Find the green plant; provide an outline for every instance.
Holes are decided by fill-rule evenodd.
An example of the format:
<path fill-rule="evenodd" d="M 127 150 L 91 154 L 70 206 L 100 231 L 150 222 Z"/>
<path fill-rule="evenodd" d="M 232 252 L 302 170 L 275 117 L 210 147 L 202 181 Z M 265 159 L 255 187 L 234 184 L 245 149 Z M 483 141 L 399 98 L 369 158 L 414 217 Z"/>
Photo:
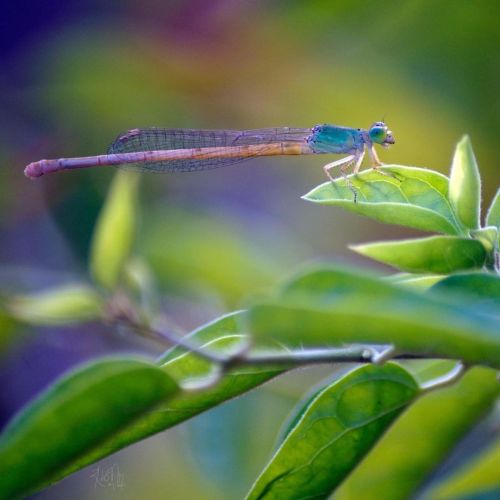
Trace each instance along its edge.
<path fill-rule="evenodd" d="M 132 443 L 173 426 L 302 365 L 318 363 L 349 363 L 343 376 L 338 373 L 302 401 L 282 433 L 277 450 L 249 492 L 248 499 L 324 498 L 335 490 L 335 498 L 408 498 L 443 460 L 459 440 L 491 411 L 500 393 L 496 372 L 500 367 L 500 282 L 499 273 L 500 189 L 487 213 L 485 226 L 480 225 L 480 176 L 468 138 L 457 145 L 450 178 L 429 170 L 400 166 L 384 166 L 384 175 L 370 169 L 350 178 L 358 194 L 356 203 L 344 179 L 320 185 L 305 196 L 306 200 L 340 207 L 380 221 L 440 233 L 430 237 L 393 242 L 379 242 L 351 247 L 356 251 L 405 272 L 387 278 L 325 264 L 296 274 L 269 299 L 253 302 L 248 309 L 223 316 L 182 338 L 157 328 L 147 263 L 132 257 L 138 178 L 125 171 L 117 174 L 95 232 L 90 268 L 94 284 L 67 284 L 29 296 L 7 298 L 4 307 L 10 317 L 34 324 L 55 325 L 100 320 L 172 346 L 156 361 L 119 356 L 95 360 L 62 377 L 12 419 L 0 438 L 0 498 L 17 498 L 36 491 Z M 500 489 L 497 467 L 500 460 L 500 446 L 497 441 L 454 474 L 425 492 L 428 498 L 451 498 Z"/>

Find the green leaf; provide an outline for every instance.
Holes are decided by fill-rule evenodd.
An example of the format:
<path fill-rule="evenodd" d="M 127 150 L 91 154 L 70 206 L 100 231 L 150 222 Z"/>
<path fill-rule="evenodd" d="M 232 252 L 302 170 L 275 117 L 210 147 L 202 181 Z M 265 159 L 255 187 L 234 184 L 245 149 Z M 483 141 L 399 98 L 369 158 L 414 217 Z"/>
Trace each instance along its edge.
<path fill-rule="evenodd" d="M 400 274 L 393 275 L 386 278 L 388 282 L 400 285 L 416 290 L 426 290 L 444 278 L 444 276 L 440 275 L 419 275 L 408 273 L 398 273 Z"/>
<path fill-rule="evenodd" d="M 142 315 L 147 318 L 153 318 L 158 312 L 160 308 L 160 300 L 159 293 L 153 272 L 143 258 L 133 257 L 126 262 L 123 271 L 123 281 L 128 293 L 132 295 L 135 303 L 140 305 L 140 310 Z"/>
<path fill-rule="evenodd" d="M 500 277 L 493 274 L 479 273 L 469 273 L 458 275 L 450 276 L 431 287 L 429 293 L 443 298 L 458 305 L 465 304 L 477 311 L 483 311 L 487 314 L 492 315 L 496 315 L 500 320 Z"/>
<path fill-rule="evenodd" d="M 475 272 L 456 275 L 447 277 L 434 285 L 431 289 L 432 292 L 463 294 L 467 294 L 467 300 L 470 301 L 472 295 L 475 299 L 474 306 L 478 305 L 478 300 L 487 299 L 500 306 L 500 277 L 493 274 L 481 273 Z"/>
<path fill-rule="evenodd" d="M 426 497 L 430 500 L 444 500 L 452 498 L 468 498 L 477 495 L 477 498 L 497 498 L 500 491 L 500 479 L 499 475 L 500 453 L 500 439 L 498 439 L 486 449 L 466 463 L 448 477 L 438 484 L 428 492 Z M 481 496 L 481 493 L 489 492 L 494 490 L 498 494 L 492 497 Z"/>
<path fill-rule="evenodd" d="M 449 195 L 450 201 L 459 221 L 466 227 L 470 229 L 476 229 L 480 227 L 481 184 L 479 172 L 477 164 L 472 148 L 469 137 L 465 135 L 457 145 L 455 151 L 450 174 Z"/>
<path fill-rule="evenodd" d="M 366 293 L 389 298 L 393 296 L 394 286 L 381 279 L 377 274 L 367 271 L 362 274 L 355 269 L 345 266 L 341 268 L 334 265 L 319 265 L 306 269 L 292 277 L 278 290 L 277 297 L 280 302 L 290 304 L 328 306 L 333 302 L 342 299 L 349 300 L 360 293 L 358 289 L 362 288 Z"/>
<path fill-rule="evenodd" d="M 136 207 L 138 184 L 139 177 L 136 173 L 122 170 L 115 175 L 104 206 L 97 222 L 92 241 L 90 264 L 90 270 L 97 283 L 106 288 L 113 289 L 119 281 L 124 264 L 130 253 L 133 243 L 136 221 Z"/>
<path fill-rule="evenodd" d="M 489 226 L 476 230 L 471 230 L 471 236 L 482 244 L 487 252 L 492 255 L 494 250 L 498 245 L 498 241 L 499 233 L 498 229 L 494 226 Z"/>
<path fill-rule="evenodd" d="M 463 270 L 480 268 L 484 265 L 487 255 L 485 247 L 478 241 L 473 239 L 450 236 L 433 236 L 424 238 L 402 240 L 398 241 L 379 242 L 356 245 L 351 245 L 350 248 L 360 254 L 395 267 L 403 271 L 418 273 L 427 273 L 446 274 Z"/>
<path fill-rule="evenodd" d="M 452 386 L 429 392 L 418 399 L 393 425 L 374 448 L 335 493 L 334 500 L 379 500 L 383 491 L 383 500 L 395 500 L 413 497 L 417 489 L 454 448 L 457 444 L 493 407 L 500 392 L 500 388 L 494 370 L 477 367 L 467 372 L 459 381 Z M 495 476 L 498 482 L 498 462 Z M 449 499 L 458 497 L 450 494 Z M 435 497 L 424 495 L 426 499 Z"/>
<path fill-rule="evenodd" d="M 397 360 L 405 369 L 411 373 L 420 386 L 423 386 L 437 379 L 447 375 L 451 372 L 456 369 L 459 362 L 455 360 L 433 359 L 415 359 L 411 360 Z"/>
<path fill-rule="evenodd" d="M 173 380 L 161 369 L 144 361 L 127 358 L 110 358 L 87 364 L 62 377 L 35 400 L 23 409 L 4 430 L 0 439 L 0 498 L 19 498 L 37 490 L 59 478 L 61 469 L 71 466 L 83 455 L 99 448 L 104 441 L 135 421 L 141 416 L 172 397 L 179 390 Z"/>
<path fill-rule="evenodd" d="M 174 399 L 141 416 L 120 431 L 110 435 L 100 443 L 100 446 L 82 455 L 71 465 L 59 471 L 56 479 L 60 479 L 78 470 L 133 443 L 178 424 L 221 403 L 244 393 L 286 371 L 282 368 L 261 366 L 257 367 L 246 366 L 226 372 L 217 383 L 205 389 L 184 390 Z M 219 353 L 229 353 L 246 337 L 241 332 L 237 321 L 242 313 L 234 313 L 218 319 L 199 329 L 189 336 L 190 340 Z M 175 347 L 164 356 L 161 368 L 168 376 L 183 384 L 190 380 L 202 380 L 213 375 L 214 367 L 204 359 Z"/>
<path fill-rule="evenodd" d="M 71 284 L 47 289 L 35 294 L 12 297 L 7 306 L 10 312 L 15 318 L 34 325 L 60 325 L 91 321 L 101 317 L 103 303 L 103 299 L 93 288 L 80 284 Z"/>
<path fill-rule="evenodd" d="M 239 322 L 242 314 L 238 311 L 227 314 L 203 325 L 184 336 L 184 339 L 199 345 L 206 344 L 225 337 L 246 338 L 246 335 L 243 335 Z M 179 346 L 174 346 L 166 351 L 158 360 L 158 363 L 164 365 L 186 354 L 186 350 Z"/>
<path fill-rule="evenodd" d="M 400 351 L 447 358 L 462 359 L 472 364 L 478 363 L 500 367 L 500 333 L 497 320 L 463 301 L 459 304 L 448 303 L 443 299 L 413 292 L 398 286 L 357 273 L 331 268 L 321 268 L 296 278 L 276 299 L 254 305 L 246 314 L 248 328 L 256 342 L 273 340 L 290 347 L 338 346 L 347 343 L 367 343 L 394 344 Z"/>
<path fill-rule="evenodd" d="M 486 217 L 486 226 L 495 226 L 500 232 L 500 189 L 498 189 L 496 194 L 488 210 Z"/>
<path fill-rule="evenodd" d="M 302 399 L 293 409 L 284 422 L 278 434 L 276 442 L 277 443 L 276 448 L 282 443 L 302 418 L 307 411 L 312 402 L 316 399 L 319 394 L 323 392 L 325 388 L 325 384 L 320 387 L 316 386 L 308 393 Z M 337 381 L 339 377 L 345 375 L 341 368 L 338 372 L 333 375 L 333 380 Z M 331 381 L 329 381 L 328 385 L 331 385 Z"/>
<path fill-rule="evenodd" d="M 328 495 L 354 468 L 395 419 L 417 395 L 419 391 L 417 384 L 408 372 L 396 364 L 389 363 L 383 366 L 366 365 L 355 369 L 320 392 L 312 401 L 307 402 L 307 408 L 296 425 L 287 436 L 248 494 L 248 499 L 275 499 L 322 498 Z"/>
<path fill-rule="evenodd" d="M 448 179 L 443 175 L 433 171 L 419 168 L 399 166 L 384 166 L 382 170 L 390 175 L 385 175 L 373 170 L 366 170 L 355 176 L 349 176 L 352 185 L 359 195 L 355 204 L 352 191 L 346 186 L 345 179 L 341 177 L 333 182 L 327 182 L 317 187 L 304 196 L 306 200 L 322 204 L 339 206 L 349 211 L 387 223 L 411 227 L 422 230 L 455 235 L 460 233 L 460 229 L 448 200 Z"/>

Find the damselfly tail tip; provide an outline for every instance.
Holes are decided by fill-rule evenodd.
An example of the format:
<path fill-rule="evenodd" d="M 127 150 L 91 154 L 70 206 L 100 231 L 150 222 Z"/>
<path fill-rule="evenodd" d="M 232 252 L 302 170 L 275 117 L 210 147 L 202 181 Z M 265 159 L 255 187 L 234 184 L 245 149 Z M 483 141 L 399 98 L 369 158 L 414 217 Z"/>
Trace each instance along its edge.
<path fill-rule="evenodd" d="M 36 161 L 38 162 L 33 162 L 27 165 L 24 170 L 24 173 L 26 177 L 33 179 L 43 176 L 44 172 L 40 161 Z"/>

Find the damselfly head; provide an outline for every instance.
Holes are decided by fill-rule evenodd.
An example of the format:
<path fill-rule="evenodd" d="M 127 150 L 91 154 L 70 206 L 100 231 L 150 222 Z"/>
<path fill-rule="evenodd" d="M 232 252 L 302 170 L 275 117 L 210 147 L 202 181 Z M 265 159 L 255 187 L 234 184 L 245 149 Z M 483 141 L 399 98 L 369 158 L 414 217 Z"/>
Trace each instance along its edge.
<path fill-rule="evenodd" d="M 382 145 L 383 147 L 387 147 L 390 145 L 396 143 L 392 133 L 384 122 L 375 122 L 370 128 L 368 133 L 371 141 L 378 144 Z"/>

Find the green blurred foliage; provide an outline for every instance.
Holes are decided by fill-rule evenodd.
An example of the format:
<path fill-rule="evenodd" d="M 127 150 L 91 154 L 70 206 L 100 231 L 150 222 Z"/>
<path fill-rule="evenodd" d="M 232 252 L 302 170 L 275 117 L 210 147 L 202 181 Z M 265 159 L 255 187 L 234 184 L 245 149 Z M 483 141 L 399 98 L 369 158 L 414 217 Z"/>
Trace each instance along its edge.
<path fill-rule="evenodd" d="M 35 294 L 14 296 L 7 303 L 8 310 L 12 317 L 24 322 L 35 325 L 60 325 L 80 323 L 99 319 L 102 315 L 104 303 L 102 299 L 96 291 L 89 286 L 76 283 L 47 289 Z"/>
<path fill-rule="evenodd" d="M 151 213 L 140 239 L 140 250 L 152 267 L 154 274 L 164 289 L 183 295 L 199 296 L 210 291 L 215 291 L 224 298 L 229 309 L 240 307 L 242 298 L 263 291 L 307 255 L 307 248 L 300 239 L 296 240 L 278 225 L 257 216 L 245 217 L 242 213 L 238 219 L 231 213 L 220 214 L 208 209 L 201 211 L 194 206 L 189 210 L 157 205 Z"/>
<path fill-rule="evenodd" d="M 138 187 L 139 179 L 136 173 L 121 171 L 115 177 L 96 225 L 91 248 L 90 270 L 96 282 L 100 285 L 111 290 L 116 288 L 122 276 L 124 265 L 131 252 L 136 230 L 137 204 Z"/>
<path fill-rule="evenodd" d="M 500 442 L 496 440 L 464 466 L 460 468 L 435 488 L 428 493 L 428 498 L 435 500 L 445 500 L 450 498 L 471 499 L 469 498 L 486 499 L 494 499 L 500 492 L 500 488 L 498 474 L 498 466 L 500 459 Z"/>

